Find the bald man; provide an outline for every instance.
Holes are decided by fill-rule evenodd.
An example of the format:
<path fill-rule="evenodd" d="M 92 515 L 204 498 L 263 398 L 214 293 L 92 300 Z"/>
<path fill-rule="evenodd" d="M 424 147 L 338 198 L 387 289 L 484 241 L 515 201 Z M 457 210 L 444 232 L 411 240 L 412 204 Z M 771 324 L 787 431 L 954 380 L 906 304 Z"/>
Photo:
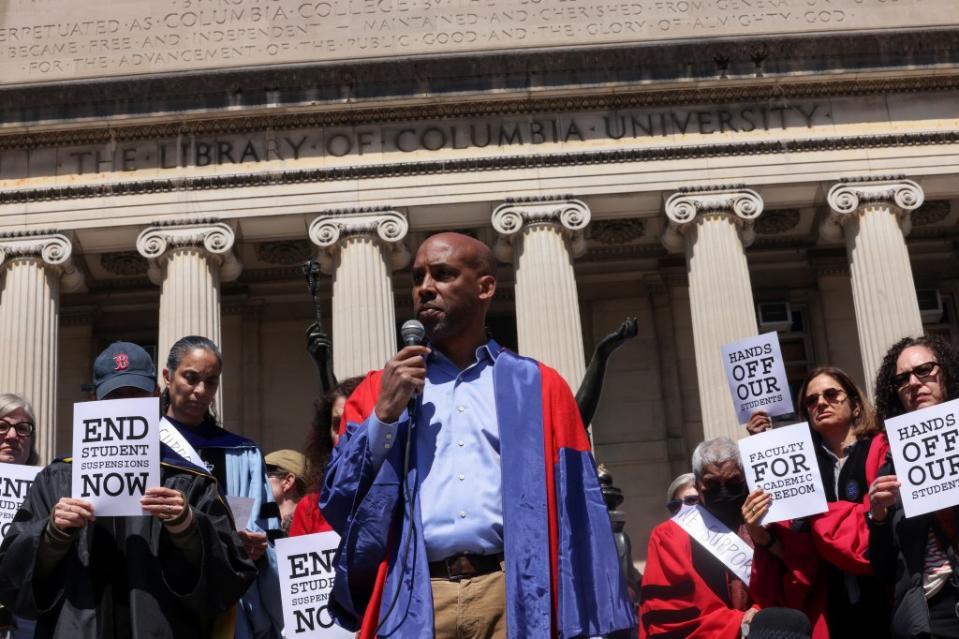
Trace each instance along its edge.
<path fill-rule="evenodd" d="M 414 312 L 427 329 L 428 345 L 403 347 L 381 370 L 370 373 L 346 404 L 340 441 L 328 467 L 320 504 L 325 517 L 342 537 L 330 611 L 339 624 L 366 637 L 420 638 L 598 636 L 635 626 L 636 621 L 619 568 L 611 528 L 576 403 L 566 384 L 553 369 L 505 350 L 487 336 L 484 319 L 496 291 L 496 263 L 487 245 L 464 235 L 446 232 L 428 238 L 418 250 L 412 270 Z M 411 399 L 416 403 L 412 421 L 408 413 Z"/>

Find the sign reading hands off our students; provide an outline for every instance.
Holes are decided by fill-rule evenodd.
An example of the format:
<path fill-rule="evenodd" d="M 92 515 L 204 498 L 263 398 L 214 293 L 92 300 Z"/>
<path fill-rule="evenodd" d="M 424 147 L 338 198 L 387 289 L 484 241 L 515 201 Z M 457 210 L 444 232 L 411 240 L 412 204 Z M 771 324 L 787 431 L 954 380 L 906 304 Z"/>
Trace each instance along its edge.
<path fill-rule="evenodd" d="M 900 495 L 906 517 L 912 517 L 959 504 L 959 399 L 889 419 L 884 422 L 895 466 L 896 475 L 900 483 Z"/>
<path fill-rule="evenodd" d="M 825 512 L 828 508 L 822 480 L 808 424 L 804 422 L 778 428 L 745 438 L 738 442 L 743 466 L 750 492 L 760 488 L 772 496 L 771 506 L 761 523 L 766 524 Z"/>
<path fill-rule="evenodd" d="M 92 501 L 96 516 L 143 516 L 140 500 L 147 488 L 160 486 L 159 398 L 154 397 L 84 402 L 74 404 L 73 456 L 72 469 L 72 497 Z"/>
<path fill-rule="evenodd" d="M 14 464 L 0 463 L 0 542 L 5 536 L 17 511 L 24 500 L 37 474 L 42 470 L 42 466 L 30 466 Z"/>
<path fill-rule="evenodd" d="M 347 631 L 334 623 L 328 610 L 334 577 L 333 559 L 339 544 L 339 536 L 331 531 L 276 540 L 276 550 L 284 618 L 284 634 L 287 639 L 353 639 L 355 633 Z"/>
<path fill-rule="evenodd" d="M 771 332 L 723 345 L 722 354 L 727 377 L 735 408 L 740 424 L 746 423 L 754 412 L 761 410 L 772 416 L 782 415 L 792 413 L 794 409 L 788 385 L 787 377 L 777 333 Z"/>

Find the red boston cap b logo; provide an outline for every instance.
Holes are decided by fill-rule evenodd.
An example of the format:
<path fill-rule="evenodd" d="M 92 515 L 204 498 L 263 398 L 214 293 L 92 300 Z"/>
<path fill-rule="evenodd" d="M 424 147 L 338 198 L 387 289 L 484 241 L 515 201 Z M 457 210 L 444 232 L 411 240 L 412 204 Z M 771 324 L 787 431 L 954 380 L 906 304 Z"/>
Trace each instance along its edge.
<path fill-rule="evenodd" d="M 116 353 L 113 357 L 115 364 L 114 370 L 126 370 L 129 366 L 129 359 L 126 353 Z"/>

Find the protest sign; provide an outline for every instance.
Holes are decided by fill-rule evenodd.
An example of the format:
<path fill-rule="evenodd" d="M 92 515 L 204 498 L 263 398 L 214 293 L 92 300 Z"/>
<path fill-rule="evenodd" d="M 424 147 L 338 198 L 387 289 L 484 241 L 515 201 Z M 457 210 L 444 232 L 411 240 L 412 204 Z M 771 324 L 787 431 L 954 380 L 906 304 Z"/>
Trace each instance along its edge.
<path fill-rule="evenodd" d="M 959 399 L 948 402 L 886 420 L 885 425 L 897 476 L 901 484 L 900 495 L 906 517 L 912 517 L 959 504 Z"/>
<path fill-rule="evenodd" d="M 155 397 L 85 402 L 74 404 L 73 457 L 72 470 L 72 497 L 92 501 L 96 516 L 143 516 L 140 500 L 147 488 L 160 486 L 159 399 Z"/>
<path fill-rule="evenodd" d="M 741 340 L 722 346 L 722 354 L 728 382 L 737 414 L 740 423 L 746 423 L 754 412 L 761 410 L 772 416 L 782 415 L 792 413 L 794 409 L 788 385 L 787 377 L 777 333 L 772 332 Z"/>
<path fill-rule="evenodd" d="M 825 512 L 828 508 L 821 476 L 808 424 L 804 422 L 774 429 L 742 439 L 738 443 L 744 471 L 750 492 L 760 487 L 772 496 L 772 505 L 761 523 L 766 524 Z"/>
<path fill-rule="evenodd" d="M 311 639 L 317 638 L 330 639 L 353 639 L 355 633 L 347 631 L 334 623 L 327 609 L 334 578 L 333 560 L 339 541 L 339 536 L 333 531 L 280 539 L 276 541 L 277 563 L 280 575 L 280 582 L 286 638 Z"/>
<path fill-rule="evenodd" d="M 250 519 L 255 501 L 253 498 L 236 496 L 227 496 L 227 502 L 233 514 L 236 531 L 247 529 Z"/>
<path fill-rule="evenodd" d="M 29 466 L 14 464 L 0 463 L 0 542 L 5 536 L 17 511 L 24 500 L 36 476 L 42 468 L 41 466 Z"/>
<path fill-rule="evenodd" d="M 748 586 L 750 581 L 753 549 L 741 538 L 700 505 L 682 508 L 671 520 L 684 530 L 698 543 L 720 561 L 742 581 Z"/>

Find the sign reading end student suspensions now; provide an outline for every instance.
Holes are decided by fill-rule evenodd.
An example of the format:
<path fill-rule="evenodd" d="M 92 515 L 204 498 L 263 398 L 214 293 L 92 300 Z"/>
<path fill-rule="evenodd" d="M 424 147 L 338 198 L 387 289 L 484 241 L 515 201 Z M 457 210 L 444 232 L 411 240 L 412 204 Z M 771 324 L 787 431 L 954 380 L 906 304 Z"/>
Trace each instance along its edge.
<path fill-rule="evenodd" d="M 746 423 L 754 412 L 762 410 L 771 416 L 784 415 L 794 412 L 783 358 L 781 352 L 777 332 L 771 332 L 723 345 L 722 354 L 728 382 L 737 414 L 740 423 Z"/>
<path fill-rule="evenodd" d="M 328 611 L 328 606 L 334 579 L 333 559 L 339 544 L 339 536 L 333 531 L 276 540 L 276 550 L 284 618 L 284 634 L 287 639 L 353 639 L 355 633 L 347 631 L 334 623 Z"/>
<path fill-rule="evenodd" d="M 944 403 L 886 420 L 885 424 L 897 477 L 901 484 L 900 493 L 905 516 L 912 517 L 959 504 L 959 399 Z"/>
<path fill-rule="evenodd" d="M 6 534 L 16 513 L 26 497 L 27 493 L 32 485 L 36 475 L 43 469 L 39 466 L 30 466 L 14 464 L 0 463 L 0 542 Z"/>
<path fill-rule="evenodd" d="M 72 467 L 72 497 L 93 502 L 95 514 L 99 516 L 138 516 L 144 514 L 139 502 L 147 488 L 160 486 L 159 398 L 151 397 L 87 402 L 74 404 L 73 458 Z"/>

